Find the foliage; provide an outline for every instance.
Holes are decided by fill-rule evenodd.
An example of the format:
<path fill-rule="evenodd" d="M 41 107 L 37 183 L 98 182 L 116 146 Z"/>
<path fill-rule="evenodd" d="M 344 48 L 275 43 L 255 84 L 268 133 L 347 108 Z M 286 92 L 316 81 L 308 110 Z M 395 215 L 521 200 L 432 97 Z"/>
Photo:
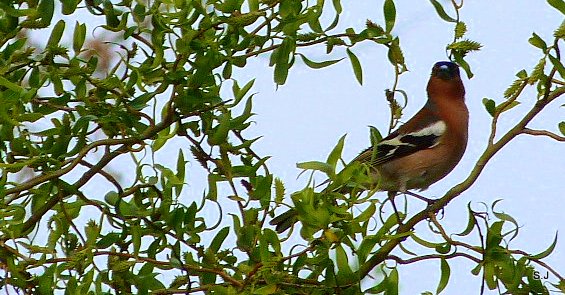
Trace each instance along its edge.
<path fill-rule="evenodd" d="M 521 70 L 500 103 L 485 97 L 485 107 L 494 119 L 487 148 L 466 181 L 450 190 L 439 200 L 418 212 L 401 212 L 405 222 L 399 224 L 395 215 L 382 216 L 381 209 L 386 203 L 369 192 L 354 191 L 350 194 L 320 192 L 311 185 L 291 194 L 293 205 L 298 209 L 304 246 L 295 245 L 287 251 L 293 240 L 281 238 L 265 224 L 286 195 L 284 183 L 268 171 L 268 158 L 257 154 L 252 147 L 258 138 L 246 138 L 245 131 L 252 127 L 254 81 L 239 81 L 231 76 L 235 67 L 244 69 L 249 59 L 269 55 L 275 84 L 284 85 L 297 56 L 310 68 L 322 69 L 348 58 L 358 83 L 363 83 L 363 69 L 352 47 L 367 41 L 385 47 L 396 78 L 386 94 L 391 110 L 390 130 L 396 126 L 402 116 L 402 104 L 397 101 L 397 93 L 408 99 L 406 92 L 398 88 L 398 81 L 407 68 L 398 36 L 392 34 L 397 20 L 394 0 L 383 0 L 383 17 L 377 21 L 368 20 L 364 30 L 336 32 L 343 11 L 340 1 L 262 0 L 151 1 L 71 0 L 10 0 L 0 3 L 0 216 L 0 289 L 45 295 L 65 289 L 65 294 L 140 293 L 289 294 L 396 294 L 399 284 L 398 267 L 430 259 L 439 261 L 441 275 L 436 294 L 448 285 L 453 258 L 465 258 L 477 264 L 472 275 L 481 275 L 486 287 L 510 293 L 548 293 L 548 289 L 535 274 L 532 264 L 539 264 L 560 279 L 551 287 L 565 291 L 564 278 L 541 260 L 554 250 L 557 240 L 538 255 L 509 247 L 519 231 L 518 223 L 510 216 L 495 210 L 496 202 L 489 210 L 477 211 L 468 206 L 469 226 L 454 236 L 438 220 L 435 214 L 474 183 L 486 163 L 517 134 L 545 135 L 563 141 L 563 136 L 525 127 L 536 115 L 565 92 L 565 72 L 558 43 L 565 37 L 563 25 L 555 31 L 555 39 L 549 43 L 534 33 L 529 42 L 541 51 L 541 60 L 530 73 Z M 458 17 L 462 5 L 452 1 L 454 17 L 437 0 L 430 0 L 440 18 L 454 25 L 454 40 L 445 47 L 451 57 L 472 77 L 465 55 L 482 47 L 478 42 L 466 39 L 467 25 Z M 339 170 L 343 138 L 324 162 L 300 163 L 300 168 L 326 173 L 331 185 L 359 187 L 364 181 L 364 168 L 356 165 Z M 497 119 L 516 105 L 525 87 L 536 87 L 539 97 L 521 121 L 495 141 Z M 185 196 L 187 151 L 207 170 L 208 188 L 204 196 Z M 127 184 L 103 169 L 125 154 L 131 156 L 134 182 Z M 176 168 L 167 167 L 151 161 L 157 152 L 175 153 L 170 149 L 175 139 L 185 142 L 177 154 Z M 328 53 L 336 51 L 344 58 L 313 62 L 300 50 L 322 44 Z M 425 241 L 413 226 L 425 222 L 441 242 Z M 85 184 L 101 180 L 104 196 L 85 193 Z M 25 34 L 30 29 L 49 36 L 44 44 L 37 44 Z M 413 241 L 430 251 L 412 254 L 402 244 Z M 216 204 L 221 222 L 208 218 L 205 208 Z M 105 31 L 109 40 L 87 40 L 94 29 Z M 101 19 L 104 25 L 94 28 L 78 16 Z M 565 4 L 562 0 L 548 0 L 549 4 L 564 13 Z M 110 68 L 109 52 L 115 49 L 121 58 Z M 478 236 L 477 246 L 453 237 Z M 59 12 L 79 19 L 73 24 L 58 18 Z M 322 12 L 334 19 L 329 25 L 323 25 Z M 116 45 L 93 53 L 108 41 Z M 65 44 L 63 36 L 72 35 L 71 42 Z M 372 129 L 373 139 L 379 139 L 378 130 Z M 369 287 L 360 280 L 373 278 Z M 231 96 L 221 95 L 231 87 Z"/>

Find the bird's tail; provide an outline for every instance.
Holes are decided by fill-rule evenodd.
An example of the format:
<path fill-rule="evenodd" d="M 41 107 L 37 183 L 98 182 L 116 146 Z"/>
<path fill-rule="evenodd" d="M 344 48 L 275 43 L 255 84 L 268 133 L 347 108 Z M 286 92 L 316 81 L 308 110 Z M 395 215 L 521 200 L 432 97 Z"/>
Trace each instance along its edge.
<path fill-rule="evenodd" d="M 281 233 L 289 229 L 290 228 L 298 221 L 297 216 L 297 212 L 293 209 L 289 209 L 289 210 L 277 216 L 270 221 L 269 224 L 275 226 L 275 228 L 276 232 L 280 234 Z"/>

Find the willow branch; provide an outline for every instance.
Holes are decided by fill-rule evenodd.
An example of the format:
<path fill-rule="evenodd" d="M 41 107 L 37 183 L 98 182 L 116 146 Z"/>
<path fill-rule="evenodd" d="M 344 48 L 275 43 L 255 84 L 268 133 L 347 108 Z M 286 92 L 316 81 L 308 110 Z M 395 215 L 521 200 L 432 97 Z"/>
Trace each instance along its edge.
<path fill-rule="evenodd" d="M 523 134 L 525 134 L 537 136 L 546 136 L 558 141 L 563 142 L 565 142 L 565 137 L 556 134 L 546 130 L 533 130 L 535 129 L 524 128 L 522 131 Z"/>
<path fill-rule="evenodd" d="M 466 253 L 452 253 L 450 254 L 442 255 L 438 254 L 434 254 L 424 255 L 412 258 L 407 259 L 403 259 L 395 255 L 390 255 L 385 259 L 390 260 L 394 260 L 396 263 L 401 264 L 410 264 L 421 261 L 435 259 L 449 259 L 457 257 L 463 257 L 473 261 L 480 264 L 481 260 L 480 259 Z"/>

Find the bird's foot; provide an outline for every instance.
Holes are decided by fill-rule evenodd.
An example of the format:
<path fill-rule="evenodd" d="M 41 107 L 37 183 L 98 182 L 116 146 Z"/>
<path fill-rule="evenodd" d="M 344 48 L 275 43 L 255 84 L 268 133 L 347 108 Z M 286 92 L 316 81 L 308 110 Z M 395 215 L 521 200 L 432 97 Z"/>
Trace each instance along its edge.
<path fill-rule="evenodd" d="M 411 196 L 416 197 L 416 198 L 421 200 L 425 202 L 430 206 L 437 202 L 439 200 L 437 199 L 431 199 L 427 198 L 415 193 L 408 191 L 405 192 L 405 193 Z"/>

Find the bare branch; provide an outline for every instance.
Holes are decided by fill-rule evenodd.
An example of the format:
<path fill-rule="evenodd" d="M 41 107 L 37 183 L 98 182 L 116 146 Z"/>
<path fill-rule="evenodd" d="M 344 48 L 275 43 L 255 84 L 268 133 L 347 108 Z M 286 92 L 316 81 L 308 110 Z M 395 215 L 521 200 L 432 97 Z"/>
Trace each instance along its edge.
<path fill-rule="evenodd" d="M 556 134 L 546 130 L 538 130 L 526 128 L 524 128 L 521 133 L 526 134 L 537 136 L 546 136 L 558 141 L 564 142 L 565 141 L 565 137 Z"/>

